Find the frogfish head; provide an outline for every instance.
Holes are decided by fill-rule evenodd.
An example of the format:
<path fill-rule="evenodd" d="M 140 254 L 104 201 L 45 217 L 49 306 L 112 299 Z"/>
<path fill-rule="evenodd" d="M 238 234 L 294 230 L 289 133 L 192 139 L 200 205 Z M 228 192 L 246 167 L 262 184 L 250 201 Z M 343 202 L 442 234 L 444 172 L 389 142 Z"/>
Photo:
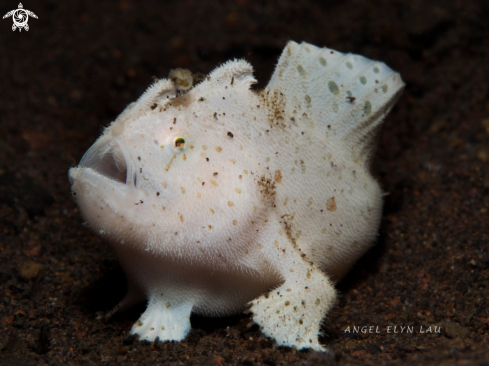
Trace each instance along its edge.
<path fill-rule="evenodd" d="M 206 247 L 213 251 L 222 243 L 237 237 L 245 238 L 259 206 L 261 198 L 256 189 L 256 183 L 246 169 L 242 141 L 234 135 L 236 131 L 231 121 L 221 118 L 218 124 L 214 105 L 199 102 L 203 90 L 196 87 L 184 95 L 178 96 L 165 103 L 156 103 L 142 113 L 135 116 L 128 112 L 111 124 L 85 154 L 77 167 L 71 168 L 69 172 L 72 194 L 89 226 L 97 232 L 108 237 L 112 242 L 131 245 L 147 251 L 160 251 L 171 252 L 177 255 Z M 224 100 L 218 93 L 214 93 L 216 99 Z"/>

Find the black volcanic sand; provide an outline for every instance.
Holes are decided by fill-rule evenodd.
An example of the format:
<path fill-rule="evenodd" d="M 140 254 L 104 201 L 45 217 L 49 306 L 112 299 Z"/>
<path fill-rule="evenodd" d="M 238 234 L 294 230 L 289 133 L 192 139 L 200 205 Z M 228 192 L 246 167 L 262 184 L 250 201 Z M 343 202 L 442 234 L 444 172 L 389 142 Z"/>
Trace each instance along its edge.
<path fill-rule="evenodd" d="M 27 2 L 23 4 L 40 18 L 29 20 L 30 31 L 11 32 L 12 18 L 0 21 L 0 330 L 0 365 L 244 365 L 409 364 L 488 365 L 489 295 L 488 221 L 489 217 L 489 2 L 485 1 L 303 1 L 207 1 L 123 1 Z M 114 120 L 126 105 L 138 98 L 155 77 L 165 77 L 171 68 L 184 67 L 204 74 L 231 58 L 245 58 L 253 64 L 261 86 L 265 86 L 281 51 L 289 39 L 307 42 L 384 61 L 400 73 L 408 86 L 382 129 L 374 169 L 386 194 L 383 218 L 378 241 L 338 286 L 340 295 L 336 306 L 324 321 L 322 342 L 331 350 L 326 354 L 277 347 L 261 334 L 256 325 L 248 328 L 249 314 L 220 319 L 192 317 L 192 331 L 183 343 L 147 344 L 127 335 L 130 327 L 144 309 L 144 304 L 107 321 L 99 319 L 123 297 L 126 285 L 123 273 L 109 245 L 83 226 L 79 212 L 70 195 L 67 169 L 78 162 L 104 126 Z M 413 326 L 414 333 L 388 333 L 389 326 Z M 355 327 L 372 326 L 373 333 L 347 333 Z M 1 3 L 1 14 L 17 7 L 16 2 Z M 420 333 L 430 327 L 441 327 L 439 333 Z"/>

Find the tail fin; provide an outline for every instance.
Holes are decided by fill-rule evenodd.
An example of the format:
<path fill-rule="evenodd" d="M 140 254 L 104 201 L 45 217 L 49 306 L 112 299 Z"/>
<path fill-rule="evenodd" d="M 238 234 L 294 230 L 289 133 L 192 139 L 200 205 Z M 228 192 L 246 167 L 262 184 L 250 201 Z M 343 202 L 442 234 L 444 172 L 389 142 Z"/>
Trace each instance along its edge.
<path fill-rule="evenodd" d="M 326 48 L 321 48 L 305 43 L 300 44 L 290 41 L 283 52 L 271 80 L 265 91 L 282 93 L 284 100 L 284 116 L 290 116 L 293 123 L 304 124 L 304 128 L 314 127 L 314 133 L 319 134 L 330 140 L 341 140 L 360 160 L 369 161 L 370 147 L 381 123 L 401 94 L 404 84 L 399 73 L 395 72 L 382 62 L 373 61 L 362 56 L 342 53 Z"/>

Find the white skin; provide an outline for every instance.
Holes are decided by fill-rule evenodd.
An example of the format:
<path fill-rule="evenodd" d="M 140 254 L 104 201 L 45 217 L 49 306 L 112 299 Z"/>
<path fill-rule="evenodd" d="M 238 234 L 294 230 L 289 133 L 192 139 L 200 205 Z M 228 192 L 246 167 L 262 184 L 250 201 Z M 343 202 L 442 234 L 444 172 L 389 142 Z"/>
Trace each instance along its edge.
<path fill-rule="evenodd" d="M 382 63 L 305 44 L 290 42 L 284 51 L 270 83 L 263 92 L 250 91 L 250 85 L 255 82 L 251 66 L 244 61 L 229 62 L 218 68 L 203 82 L 182 95 L 172 80 L 161 80 L 151 87 L 139 100 L 128 107 L 86 153 L 79 166 L 70 170 L 73 193 L 89 226 L 110 239 L 128 276 L 129 293 L 113 312 L 122 310 L 147 297 L 149 307 L 130 331 L 147 340 L 182 340 L 190 330 L 190 313 L 218 316 L 239 312 L 248 304 L 263 333 L 276 340 L 278 345 L 325 350 L 318 342 L 321 321 L 335 303 L 335 290 L 332 281 L 341 278 L 374 241 L 381 217 L 382 191 L 369 172 L 372 142 L 383 118 L 394 104 L 404 85 L 399 75 Z"/>

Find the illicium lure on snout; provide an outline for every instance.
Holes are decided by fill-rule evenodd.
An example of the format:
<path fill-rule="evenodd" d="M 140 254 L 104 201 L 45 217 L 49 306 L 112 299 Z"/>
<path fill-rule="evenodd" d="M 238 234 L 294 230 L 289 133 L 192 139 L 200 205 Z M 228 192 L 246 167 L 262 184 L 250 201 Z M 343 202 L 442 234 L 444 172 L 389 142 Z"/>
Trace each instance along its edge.
<path fill-rule="evenodd" d="M 270 82 L 264 90 L 254 91 L 249 88 L 255 82 L 252 66 L 243 60 L 230 61 L 217 68 L 199 84 L 193 86 L 190 72 L 179 69 L 170 78 L 157 81 L 136 102 L 129 105 L 84 155 L 78 167 L 70 169 L 71 189 L 85 219 L 93 229 L 109 239 L 119 257 L 129 282 L 129 292 L 113 312 L 125 309 L 145 299 L 149 300 L 147 308 L 130 332 L 148 341 L 183 340 L 190 330 L 190 313 L 219 316 L 240 312 L 248 305 L 263 333 L 276 340 L 278 345 L 325 350 L 318 342 L 321 321 L 335 303 L 335 289 L 332 281 L 340 279 L 375 240 L 381 217 L 383 193 L 369 171 L 375 137 L 383 120 L 399 97 L 404 85 L 399 75 L 384 64 L 358 55 L 346 54 L 304 43 L 289 42 L 283 52 Z"/>

